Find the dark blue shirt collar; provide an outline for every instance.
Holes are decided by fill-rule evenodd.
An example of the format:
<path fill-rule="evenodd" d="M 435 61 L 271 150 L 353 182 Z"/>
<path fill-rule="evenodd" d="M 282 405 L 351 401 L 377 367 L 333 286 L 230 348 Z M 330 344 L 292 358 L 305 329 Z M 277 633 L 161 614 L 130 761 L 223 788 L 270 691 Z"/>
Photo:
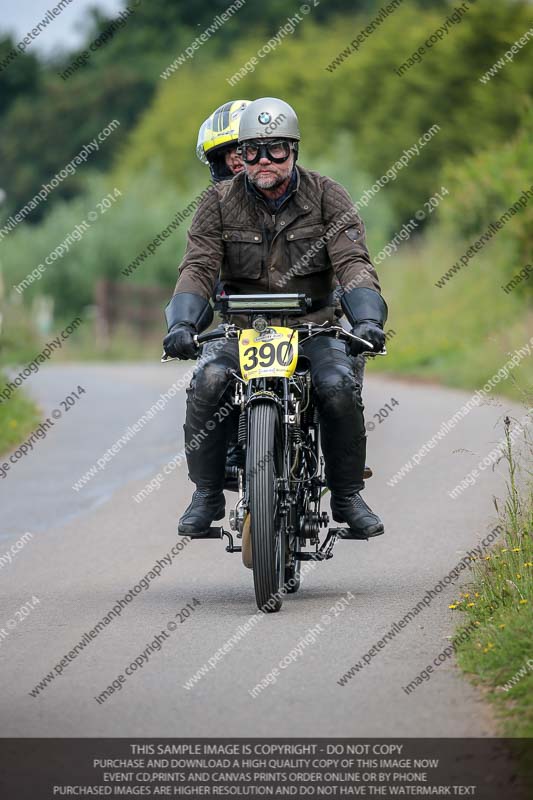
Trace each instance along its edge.
<path fill-rule="evenodd" d="M 282 196 L 274 200 L 269 199 L 263 195 L 261 191 L 253 184 L 249 180 L 247 175 L 246 177 L 247 187 L 259 198 L 264 202 L 271 214 L 275 214 L 280 207 L 294 190 L 297 184 L 297 173 L 295 167 L 293 169 L 290 180 L 286 190 Z"/>

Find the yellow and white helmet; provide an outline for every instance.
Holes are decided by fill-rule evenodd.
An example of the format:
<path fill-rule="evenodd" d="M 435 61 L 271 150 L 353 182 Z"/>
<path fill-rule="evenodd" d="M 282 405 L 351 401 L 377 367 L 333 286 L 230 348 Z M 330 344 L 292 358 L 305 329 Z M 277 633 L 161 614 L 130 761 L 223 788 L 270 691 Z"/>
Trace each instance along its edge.
<path fill-rule="evenodd" d="M 203 163 L 208 164 L 214 181 L 218 181 L 233 177 L 232 173 L 225 163 L 224 154 L 225 149 L 229 147 L 236 147 L 238 143 L 240 118 L 251 101 L 245 100 L 234 100 L 226 103 L 215 110 L 202 124 L 199 131 L 196 152 L 197 156 Z"/>

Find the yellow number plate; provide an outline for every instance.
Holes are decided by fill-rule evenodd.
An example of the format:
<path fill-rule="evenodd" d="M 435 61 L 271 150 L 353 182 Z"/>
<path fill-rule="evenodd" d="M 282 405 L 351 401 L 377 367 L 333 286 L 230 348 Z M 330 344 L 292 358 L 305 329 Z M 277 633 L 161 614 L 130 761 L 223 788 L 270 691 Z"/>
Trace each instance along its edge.
<path fill-rule="evenodd" d="M 290 328 L 271 326 L 261 333 L 253 329 L 242 330 L 239 340 L 239 354 L 240 366 L 243 379 L 247 381 L 253 378 L 264 377 L 290 377 L 295 370 L 298 354 L 298 332 Z"/>

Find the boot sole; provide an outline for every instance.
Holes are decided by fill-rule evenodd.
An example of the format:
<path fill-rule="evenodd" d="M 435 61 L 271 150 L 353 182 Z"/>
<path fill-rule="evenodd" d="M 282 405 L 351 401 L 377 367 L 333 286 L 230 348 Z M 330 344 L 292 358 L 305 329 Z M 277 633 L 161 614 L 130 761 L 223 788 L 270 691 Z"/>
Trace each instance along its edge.
<path fill-rule="evenodd" d="M 376 537 L 385 533 L 384 528 L 373 533 L 365 532 L 355 529 L 350 529 L 348 528 L 341 538 L 346 539 L 351 539 L 355 540 L 360 539 L 367 539 Z"/>
<path fill-rule="evenodd" d="M 188 535 L 200 538 L 207 535 L 211 526 L 211 522 L 205 529 L 195 529 L 192 525 L 186 524 L 178 524 L 178 533 L 182 535 Z M 225 504 L 218 509 L 213 518 L 213 521 L 217 521 L 224 518 L 225 514 Z"/>
<path fill-rule="evenodd" d="M 348 528 L 348 530 L 352 531 L 357 535 L 353 537 L 354 538 L 359 538 L 362 536 L 369 538 L 377 536 L 384 534 L 385 530 L 383 525 L 381 524 L 377 531 L 370 532 L 367 530 L 355 528 Z M 339 522 L 348 525 L 345 519 L 341 516 L 337 514 L 332 511 L 332 517 L 335 522 Z M 348 535 L 347 535 L 342 537 L 344 538 L 353 538 Z"/>

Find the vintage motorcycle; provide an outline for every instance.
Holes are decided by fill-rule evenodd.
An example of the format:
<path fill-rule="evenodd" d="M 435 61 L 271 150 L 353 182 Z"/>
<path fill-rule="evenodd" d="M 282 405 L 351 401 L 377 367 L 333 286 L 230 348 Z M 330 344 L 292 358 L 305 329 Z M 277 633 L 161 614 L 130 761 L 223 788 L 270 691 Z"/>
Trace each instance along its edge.
<path fill-rule="evenodd" d="M 229 531 L 214 525 L 207 534 L 195 538 L 228 539 L 227 552 L 241 552 L 244 565 L 253 571 L 256 604 L 264 612 L 279 612 L 285 594 L 296 592 L 300 585 L 300 570 L 302 561 L 320 561 L 332 558 L 335 541 L 344 535 L 365 539 L 346 528 L 329 528 L 323 542 L 320 541 L 320 530 L 329 526 L 329 514 L 320 510 L 321 498 L 327 491 L 324 476 L 324 465 L 319 446 L 319 414 L 315 404 L 308 361 L 299 351 L 299 345 L 313 336 L 333 336 L 344 340 L 355 339 L 368 349 L 363 355 L 376 355 L 370 343 L 352 334 L 339 325 L 326 327 L 310 322 L 287 326 L 288 319 L 306 314 L 311 306 L 311 299 L 302 294 L 217 295 L 217 305 L 223 318 L 246 315 L 249 324 L 245 329 L 232 322 L 225 322 L 215 329 L 195 336 L 196 345 L 223 339 L 238 339 L 240 374 L 234 371 L 231 389 L 232 410 L 225 407 L 226 413 L 236 416 L 237 439 L 243 455 L 242 463 L 231 468 L 233 474 L 225 473 L 230 486 L 238 492 L 237 502 L 229 514 Z M 279 318 L 282 325 L 270 325 L 271 318 Z M 240 546 L 235 544 L 234 536 L 242 541 Z M 172 360 L 163 354 L 162 361 Z"/>

